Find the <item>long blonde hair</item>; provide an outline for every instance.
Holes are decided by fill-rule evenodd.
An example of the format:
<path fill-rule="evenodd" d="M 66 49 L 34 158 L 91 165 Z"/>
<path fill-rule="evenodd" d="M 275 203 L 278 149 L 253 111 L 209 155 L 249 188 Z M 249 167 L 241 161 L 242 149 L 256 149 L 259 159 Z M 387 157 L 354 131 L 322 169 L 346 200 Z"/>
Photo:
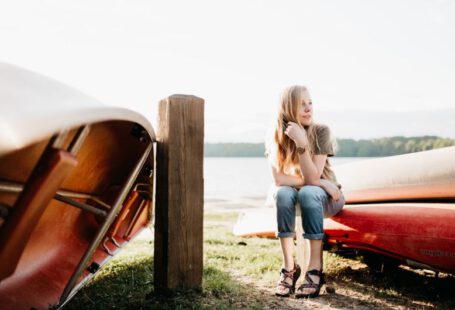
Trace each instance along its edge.
<path fill-rule="evenodd" d="M 285 167 L 292 167 L 290 166 L 298 167 L 298 155 L 296 150 L 296 146 L 293 140 L 288 137 L 284 132 L 287 126 L 288 122 L 295 122 L 305 129 L 307 133 L 309 144 L 307 151 L 309 151 L 310 155 L 315 154 L 315 148 L 317 147 L 316 130 L 317 125 L 313 123 L 308 126 L 303 126 L 299 119 L 298 114 L 299 109 L 302 99 L 302 93 L 309 90 L 305 86 L 295 85 L 285 89 L 282 94 L 277 117 L 276 127 L 274 133 L 274 141 L 277 146 L 277 159 L 279 171 L 283 172 Z"/>

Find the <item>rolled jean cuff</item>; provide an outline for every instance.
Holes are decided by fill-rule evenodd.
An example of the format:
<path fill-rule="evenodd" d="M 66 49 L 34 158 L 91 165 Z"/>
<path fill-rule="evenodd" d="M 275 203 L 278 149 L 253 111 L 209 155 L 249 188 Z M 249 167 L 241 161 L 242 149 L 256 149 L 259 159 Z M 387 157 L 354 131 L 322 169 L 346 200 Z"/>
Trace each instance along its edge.
<path fill-rule="evenodd" d="M 322 240 L 324 236 L 324 233 L 312 234 L 310 234 L 304 233 L 303 236 L 305 239 L 316 240 Z"/>
<path fill-rule="evenodd" d="M 295 237 L 295 232 L 278 232 L 277 235 L 278 238 Z"/>

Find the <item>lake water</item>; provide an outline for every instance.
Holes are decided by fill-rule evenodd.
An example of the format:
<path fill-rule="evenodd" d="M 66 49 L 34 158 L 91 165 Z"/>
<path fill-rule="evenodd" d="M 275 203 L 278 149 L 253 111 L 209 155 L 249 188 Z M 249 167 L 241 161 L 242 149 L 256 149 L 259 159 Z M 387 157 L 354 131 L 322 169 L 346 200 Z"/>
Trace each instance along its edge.
<path fill-rule="evenodd" d="M 245 198 L 259 198 L 267 196 L 268 190 L 272 181 L 268 162 L 266 158 L 218 158 L 206 157 L 204 160 L 204 169 L 205 199 L 222 199 Z M 364 160 L 370 158 L 348 157 L 335 157 L 330 159 L 333 166 L 354 161 Z"/>

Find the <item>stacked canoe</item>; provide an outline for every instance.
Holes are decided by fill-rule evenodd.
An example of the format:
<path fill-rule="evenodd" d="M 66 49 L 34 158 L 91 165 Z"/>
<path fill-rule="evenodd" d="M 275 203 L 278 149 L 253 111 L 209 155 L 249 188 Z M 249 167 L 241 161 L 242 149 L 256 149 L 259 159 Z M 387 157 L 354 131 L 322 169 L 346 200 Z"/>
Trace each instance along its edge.
<path fill-rule="evenodd" d="M 337 167 L 336 172 L 345 192 L 348 205 L 337 215 L 325 221 L 325 230 L 330 244 L 335 244 L 339 247 L 360 249 L 387 256 L 412 266 L 454 273 L 455 267 L 455 146 L 427 151 L 356 162 Z"/>

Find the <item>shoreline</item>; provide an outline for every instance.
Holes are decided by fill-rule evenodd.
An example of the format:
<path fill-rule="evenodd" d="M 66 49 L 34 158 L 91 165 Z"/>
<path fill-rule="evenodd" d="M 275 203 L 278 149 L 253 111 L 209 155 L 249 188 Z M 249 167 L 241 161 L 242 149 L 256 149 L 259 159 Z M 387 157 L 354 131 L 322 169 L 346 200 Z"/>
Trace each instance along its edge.
<path fill-rule="evenodd" d="M 232 211 L 245 211 L 245 210 L 262 208 L 266 207 L 266 201 L 267 197 L 263 196 L 259 197 L 229 197 L 207 198 L 204 199 L 204 212 L 209 211 L 223 212 Z"/>
<path fill-rule="evenodd" d="M 204 198 L 204 216 L 206 212 L 213 212 L 217 213 L 228 212 L 241 212 L 245 211 L 258 209 L 267 207 L 265 203 L 267 197 L 263 196 L 264 197 L 240 197 L 236 198 L 232 197 L 218 197 Z M 154 232 L 152 227 L 148 227 L 143 229 L 133 240 L 154 240 Z"/>

